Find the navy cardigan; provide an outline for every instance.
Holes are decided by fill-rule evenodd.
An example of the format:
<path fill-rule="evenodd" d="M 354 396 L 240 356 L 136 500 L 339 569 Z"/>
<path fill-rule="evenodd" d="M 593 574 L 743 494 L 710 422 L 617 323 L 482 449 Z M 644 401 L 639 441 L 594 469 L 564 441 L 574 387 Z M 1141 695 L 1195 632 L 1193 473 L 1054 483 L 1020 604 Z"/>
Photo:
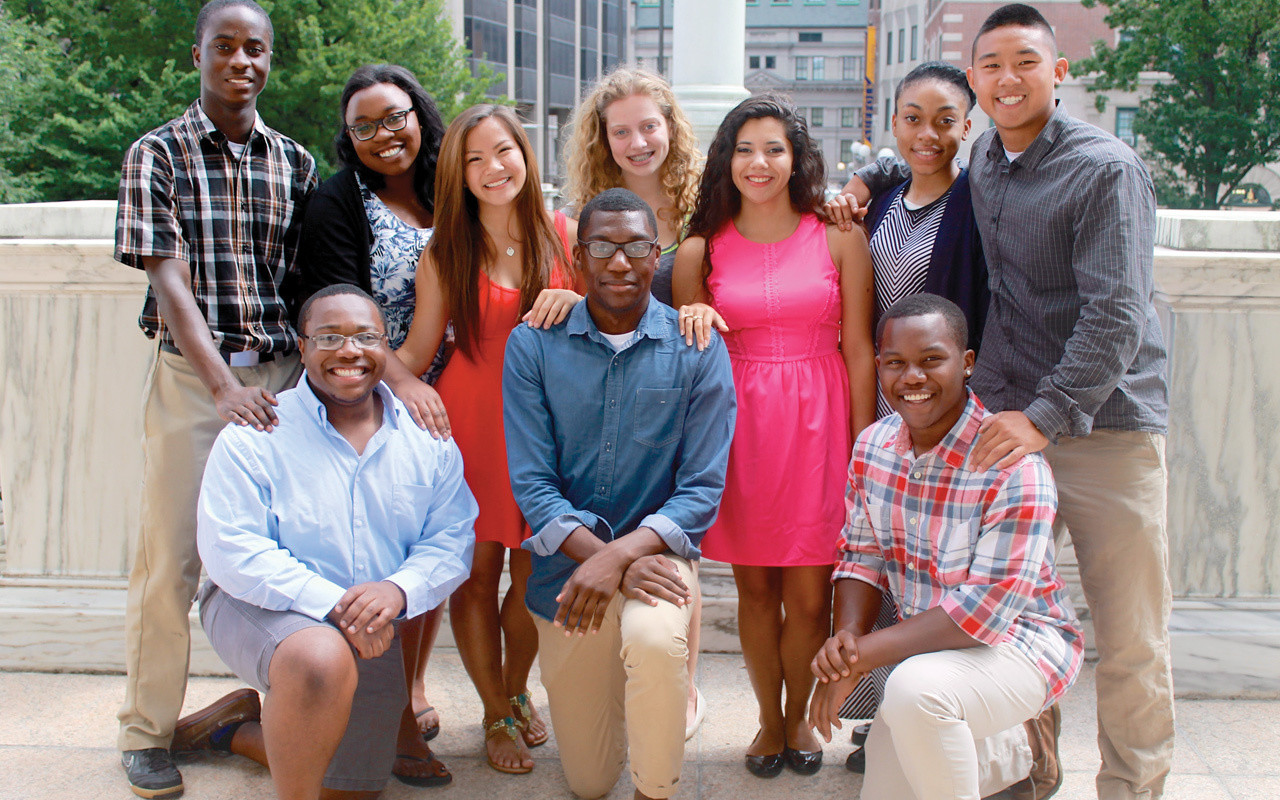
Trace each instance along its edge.
<path fill-rule="evenodd" d="M 923 292 L 939 295 L 957 304 L 965 314 L 969 329 L 969 347 L 978 352 L 990 297 L 986 264 L 973 210 L 967 169 L 962 169 L 952 187 L 934 243 Z M 871 200 L 867 217 L 869 236 L 875 233 L 892 204 L 909 184 L 909 180 Z"/>
<path fill-rule="evenodd" d="M 303 224 L 300 252 L 303 280 L 303 299 L 322 288 L 339 283 L 351 284 L 371 293 L 371 260 L 372 232 L 353 168 L 344 168 L 320 185 L 309 200 Z"/>

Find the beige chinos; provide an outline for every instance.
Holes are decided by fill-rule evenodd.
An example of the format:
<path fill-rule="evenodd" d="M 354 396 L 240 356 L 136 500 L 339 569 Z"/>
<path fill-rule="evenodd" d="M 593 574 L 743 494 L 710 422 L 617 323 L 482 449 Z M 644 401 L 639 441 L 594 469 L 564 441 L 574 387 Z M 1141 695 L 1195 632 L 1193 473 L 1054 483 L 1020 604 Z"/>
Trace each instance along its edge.
<path fill-rule="evenodd" d="M 688 633 L 692 610 L 660 599 L 655 606 L 617 594 L 612 598 L 598 634 L 566 636 L 564 630 L 535 615 L 539 636 L 539 662 L 542 681 L 547 690 L 552 724 L 555 731 L 564 773 L 573 792 L 581 798 L 597 798 L 609 793 L 627 762 L 629 743 L 631 774 L 635 788 L 649 798 L 668 798 L 677 791 L 683 762 L 687 688 Z M 664 555 L 676 564 L 687 587 L 695 585 L 690 562 L 669 552 Z"/>
<path fill-rule="evenodd" d="M 190 650 L 189 614 L 198 586 L 201 565 L 196 544 L 196 506 L 205 464 L 214 440 L 227 423 L 219 417 L 213 398 L 185 357 L 160 350 L 149 374 L 144 401 L 144 468 L 140 530 L 133 544 L 126 617 L 126 698 L 118 714 L 121 725 L 118 743 L 121 750 L 168 747 L 184 701 Z M 240 383 L 276 392 L 295 386 L 302 371 L 299 356 L 292 354 L 257 366 L 230 368 Z"/>

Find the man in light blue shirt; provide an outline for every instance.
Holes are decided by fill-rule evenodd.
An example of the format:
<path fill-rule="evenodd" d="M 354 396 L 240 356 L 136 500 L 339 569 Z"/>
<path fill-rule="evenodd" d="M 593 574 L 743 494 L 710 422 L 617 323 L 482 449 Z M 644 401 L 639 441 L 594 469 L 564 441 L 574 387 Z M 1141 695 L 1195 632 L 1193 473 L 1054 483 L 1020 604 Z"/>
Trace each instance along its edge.
<path fill-rule="evenodd" d="M 382 315 L 372 298 L 354 286 L 336 285 L 315 294 L 303 307 L 300 320 L 304 377 L 296 389 L 280 394 L 274 433 L 229 425 L 218 437 L 206 468 L 198 508 L 198 548 L 210 579 L 200 591 L 201 622 L 216 652 L 235 673 L 266 695 L 259 716 L 257 692 L 243 689 L 178 723 L 173 751 L 212 749 L 240 753 L 270 766 L 279 797 L 303 797 L 382 790 L 398 754 L 397 733 L 407 705 L 405 671 L 393 620 L 416 616 L 436 607 L 467 577 L 471 564 L 477 506 L 464 481 L 458 447 L 420 430 L 381 380 L 389 354 Z M 437 762 L 426 773 L 409 776 L 418 786 L 448 782 L 448 772 Z"/>
<path fill-rule="evenodd" d="M 685 345 L 674 310 L 651 299 L 650 286 L 658 255 L 655 217 L 647 204 L 629 191 L 613 188 L 586 203 L 581 212 L 574 258 L 586 288 L 586 301 L 578 304 L 565 322 L 545 331 L 520 325 L 508 338 L 503 379 L 504 424 L 513 492 L 534 534 L 523 546 L 534 553 L 526 598 L 538 628 L 540 667 L 566 778 L 575 794 L 590 799 L 609 793 L 629 755 L 636 798 L 667 798 L 677 791 L 683 754 L 687 682 L 687 642 L 693 574 L 689 563 L 700 555 L 697 545 L 717 513 L 735 418 L 735 399 L 727 348 L 715 333 L 703 351 Z"/>

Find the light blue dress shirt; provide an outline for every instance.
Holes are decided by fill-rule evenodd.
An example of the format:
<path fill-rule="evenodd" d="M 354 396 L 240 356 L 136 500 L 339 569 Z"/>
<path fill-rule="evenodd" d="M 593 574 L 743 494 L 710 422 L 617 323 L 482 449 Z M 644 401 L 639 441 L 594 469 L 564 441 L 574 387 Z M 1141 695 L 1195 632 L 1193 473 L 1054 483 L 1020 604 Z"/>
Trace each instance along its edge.
<path fill-rule="evenodd" d="M 686 345 L 678 330 L 675 310 L 651 300 L 631 341 L 617 351 L 597 329 L 586 302 L 577 303 L 564 323 L 544 331 L 518 325 L 507 341 L 503 380 L 504 426 L 513 493 L 534 535 L 522 545 L 533 553 L 533 567 L 525 599 L 532 612 L 552 620 L 557 608 L 555 597 L 578 564 L 558 550 L 580 524 L 607 543 L 640 527 L 652 528 L 675 554 L 691 559 L 699 558 L 698 542 L 717 516 L 737 409 L 726 345 L 716 333 L 704 351 Z"/>
<path fill-rule="evenodd" d="M 405 591 L 407 617 L 417 616 L 439 605 L 470 575 L 478 507 L 464 480 L 461 454 L 453 441 L 439 441 L 417 427 L 384 383 L 375 387 L 383 405 L 383 423 L 360 455 L 328 421 L 325 408 L 303 375 L 297 388 L 277 394 L 279 425 L 270 433 L 230 424 L 221 432 L 208 459 L 198 503 L 197 545 L 210 579 L 225 592 L 245 602 L 269 610 L 293 610 L 322 621 L 350 586 L 387 579 Z"/>

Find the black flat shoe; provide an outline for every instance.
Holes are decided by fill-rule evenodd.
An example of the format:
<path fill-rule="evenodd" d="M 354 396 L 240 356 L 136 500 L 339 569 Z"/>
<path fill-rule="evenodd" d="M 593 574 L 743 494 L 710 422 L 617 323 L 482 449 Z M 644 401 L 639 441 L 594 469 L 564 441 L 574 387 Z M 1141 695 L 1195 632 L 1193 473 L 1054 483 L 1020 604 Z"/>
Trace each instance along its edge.
<path fill-rule="evenodd" d="M 780 774 L 784 766 L 785 760 L 783 753 L 756 756 L 752 755 L 745 755 L 746 768 L 749 772 L 759 778 L 773 778 Z"/>
<path fill-rule="evenodd" d="M 823 751 L 806 752 L 787 747 L 784 750 L 784 759 L 788 767 L 793 771 L 802 775 L 814 775 L 822 765 L 823 757 Z"/>
<path fill-rule="evenodd" d="M 866 757 L 865 748 L 857 748 L 847 758 L 845 764 L 846 769 L 853 773 L 864 774 L 866 765 Z"/>

